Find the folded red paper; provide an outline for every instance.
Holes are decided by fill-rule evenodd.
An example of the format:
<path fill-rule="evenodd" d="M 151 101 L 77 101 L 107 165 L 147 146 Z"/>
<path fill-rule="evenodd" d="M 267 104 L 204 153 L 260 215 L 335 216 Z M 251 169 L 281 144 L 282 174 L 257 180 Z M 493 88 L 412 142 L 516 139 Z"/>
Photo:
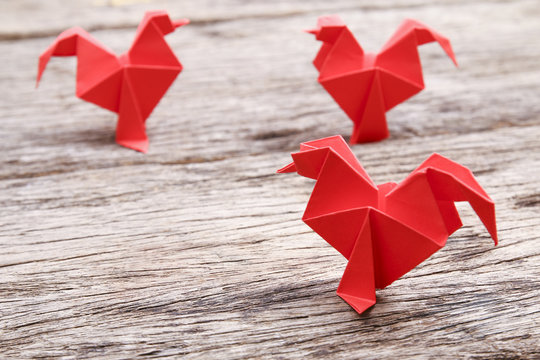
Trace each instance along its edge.
<path fill-rule="evenodd" d="M 126 53 L 118 56 L 101 44 L 83 29 L 78 27 L 71 28 L 61 33 L 54 42 L 40 55 L 36 87 L 51 56 L 78 56 L 76 87 L 76 95 L 82 99 L 119 114 L 116 131 L 116 140 L 120 145 L 143 152 L 148 152 L 148 142 L 144 123 L 182 69 L 182 66 L 163 37 L 172 32 L 178 27 L 189 23 L 188 19 L 172 21 L 165 11 L 152 11 L 146 13 L 137 30 L 134 42 Z"/>
<path fill-rule="evenodd" d="M 383 47 L 379 53 L 365 53 L 350 31 L 338 15 L 319 17 L 316 29 L 306 30 L 323 43 L 313 62 L 320 74 L 318 80 L 353 122 L 353 130 L 350 140 L 351 144 L 383 140 L 389 136 L 385 112 L 421 91 L 424 87 L 421 64 L 417 47 L 426 43 L 437 41 L 457 67 L 457 63 L 449 40 L 420 22 L 413 20 L 405 20 Z"/>
<path fill-rule="evenodd" d="M 393 182 L 375 185 L 340 135 L 300 144 L 300 152 L 292 154 L 293 162 L 278 171 L 279 173 L 296 172 L 300 175 L 317 180 L 302 220 L 345 257 L 348 263 L 338 288 L 337 293 L 360 314 L 375 303 L 375 289 L 384 288 L 419 264 L 445 245 L 448 237 L 463 225 L 453 202 L 468 201 L 477 214 L 497 246 L 497 235 L 494 203 L 477 182 L 470 170 L 438 154 L 433 154 L 399 184 Z"/>

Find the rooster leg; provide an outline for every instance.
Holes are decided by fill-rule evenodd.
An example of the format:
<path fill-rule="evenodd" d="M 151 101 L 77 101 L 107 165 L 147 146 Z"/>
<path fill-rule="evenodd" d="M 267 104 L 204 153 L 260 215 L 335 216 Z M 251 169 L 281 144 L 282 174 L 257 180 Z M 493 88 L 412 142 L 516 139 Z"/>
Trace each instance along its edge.
<path fill-rule="evenodd" d="M 385 113 L 385 107 L 380 80 L 380 76 L 377 70 L 374 76 L 372 84 L 363 113 L 358 118 L 354 120 L 354 125 L 353 132 L 351 136 L 350 143 L 353 144 L 376 141 L 383 140 L 389 136 Z"/>
<path fill-rule="evenodd" d="M 124 76 L 120 97 L 120 104 L 118 121 L 116 131 L 116 142 L 121 145 L 144 153 L 148 152 L 148 141 L 145 130 L 145 118 L 143 118 L 130 83 L 129 77 Z"/>
<path fill-rule="evenodd" d="M 364 217 L 362 226 L 349 260 L 348 264 L 343 275 L 337 290 L 337 294 L 360 314 L 370 307 L 374 305 L 376 301 L 375 290 L 374 268 L 371 231 L 370 222 L 370 215 Z"/>

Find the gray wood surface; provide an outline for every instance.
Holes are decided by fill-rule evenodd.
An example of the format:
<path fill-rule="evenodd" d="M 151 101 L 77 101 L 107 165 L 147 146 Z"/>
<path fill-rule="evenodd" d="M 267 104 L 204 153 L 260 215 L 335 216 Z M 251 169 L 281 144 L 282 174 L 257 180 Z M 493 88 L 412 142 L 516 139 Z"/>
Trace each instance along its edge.
<path fill-rule="evenodd" d="M 530 359 L 540 357 L 540 235 L 540 36 L 540 7 L 537 1 L 349 1 L 182 1 L 158 2 L 118 0 L 59 1 L 0 0 L 0 279 L 0 359 L 37 358 L 307 358 L 463 358 Z M 426 90 L 387 113 L 392 138 L 383 142 L 352 147 L 375 182 L 400 181 L 432 152 L 438 152 L 470 168 L 497 205 L 500 245 L 495 247 L 469 206 L 459 206 L 465 226 L 452 235 L 446 247 L 377 295 L 377 305 L 360 316 L 334 294 L 347 261 L 300 220 L 314 182 L 306 178 L 273 173 L 288 162 L 301 141 L 350 132 L 352 124 L 316 81 L 317 73 L 310 63 L 320 44 L 300 30 L 314 25 L 318 15 L 340 13 L 367 50 L 377 50 L 405 16 L 422 20 L 451 39 L 461 68 L 455 69 L 435 43 L 421 48 Z M 81 24 L 116 52 L 126 50 L 145 9 L 166 8 L 173 17 L 190 17 L 194 22 L 167 37 L 185 69 L 148 120 L 150 151 L 146 156 L 114 144 L 115 115 L 74 97 L 75 59 L 53 59 L 38 90 L 34 89 L 38 55 L 62 29 Z"/>

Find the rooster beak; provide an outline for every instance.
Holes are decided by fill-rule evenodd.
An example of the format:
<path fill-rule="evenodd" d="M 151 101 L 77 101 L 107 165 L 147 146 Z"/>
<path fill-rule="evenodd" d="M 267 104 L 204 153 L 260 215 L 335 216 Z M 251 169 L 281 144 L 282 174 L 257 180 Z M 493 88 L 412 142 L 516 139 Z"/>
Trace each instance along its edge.
<path fill-rule="evenodd" d="M 318 29 L 306 29 L 302 31 L 305 31 L 303 32 L 309 33 L 314 35 L 318 35 L 318 34 L 320 30 Z"/>
<path fill-rule="evenodd" d="M 188 19 L 180 19 L 172 22 L 174 28 L 177 28 L 186 25 L 190 23 L 190 20 Z"/>
<path fill-rule="evenodd" d="M 277 169 L 277 173 L 285 173 L 296 172 L 297 170 L 295 165 L 294 162 L 293 162 L 278 170 Z"/>

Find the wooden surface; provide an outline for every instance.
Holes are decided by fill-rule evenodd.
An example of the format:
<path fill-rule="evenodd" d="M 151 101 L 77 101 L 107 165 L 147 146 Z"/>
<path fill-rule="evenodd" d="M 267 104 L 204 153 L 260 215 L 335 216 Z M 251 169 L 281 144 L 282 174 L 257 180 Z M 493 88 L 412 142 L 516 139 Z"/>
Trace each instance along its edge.
<path fill-rule="evenodd" d="M 354 1 L 192 1 L 149 2 L 124 0 L 80 1 L 0 1 L 0 120 L 0 359 L 35 358 L 306 358 L 403 358 L 530 359 L 540 357 L 540 217 L 540 20 L 538 1 Z M 334 294 L 347 261 L 300 220 L 314 182 L 295 175 L 278 175 L 273 172 L 288 162 L 301 141 L 350 132 L 352 124 L 317 82 L 312 60 L 320 44 L 300 30 L 314 25 L 319 14 L 340 13 L 367 51 L 378 49 L 404 17 L 413 17 L 431 25 L 452 40 L 460 66 L 457 70 L 434 43 L 421 48 L 427 89 L 387 114 L 392 138 L 383 142 L 352 147 L 375 182 L 399 181 L 434 151 L 470 167 L 497 205 L 500 245 L 495 248 L 480 222 L 467 205 L 459 207 L 465 226 L 452 235 L 446 247 L 377 295 L 377 305 L 360 316 Z M 62 29 L 79 24 L 117 52 L 127 49 L 144 9 L 166 8 L 173 17 L 190 17 L 194 22 L 167 37 L 185 68 L 147 122 L 151 150 L 146 156 L 114 144 L 115 115 L 74 97 L 75 59 L 53 59 L 38 90 L 34 89 L 38 55 Z"/>

